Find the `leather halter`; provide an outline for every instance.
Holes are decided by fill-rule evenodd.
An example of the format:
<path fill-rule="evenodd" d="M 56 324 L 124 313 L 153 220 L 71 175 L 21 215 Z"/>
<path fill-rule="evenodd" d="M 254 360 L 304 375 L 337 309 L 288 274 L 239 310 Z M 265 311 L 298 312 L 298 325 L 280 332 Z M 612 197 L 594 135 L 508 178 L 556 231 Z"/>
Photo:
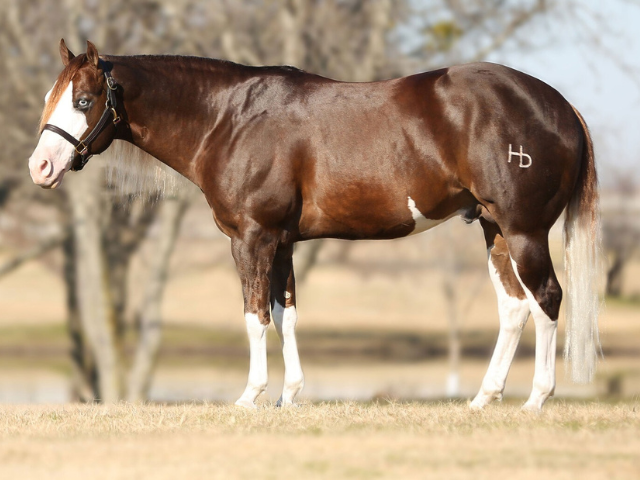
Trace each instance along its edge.
<path fill-rule="evenodd" d="M 101 117 L 90 133 L 84 139 L 78 140 L 63 129 L 51 124 L 46 124 L 42 130 L 49 130 L 59 135 L 69 142 L 75 147 L 75 151 L 80 155 L 80 161 L 75 161 L 71 168 L 72 171 L 81 171 L 93 155 L 89 151 L 91 144 L 106 127 L 112 115 L 112 122 L 116 126 L 121 120 L 116 110 L 117 104 L 116 96 L 115 92 L 118 86 L 110 72 L 105 69 L 103 71 L 107 86 L 107 99 L 105 105 L 105 109 Z"/>

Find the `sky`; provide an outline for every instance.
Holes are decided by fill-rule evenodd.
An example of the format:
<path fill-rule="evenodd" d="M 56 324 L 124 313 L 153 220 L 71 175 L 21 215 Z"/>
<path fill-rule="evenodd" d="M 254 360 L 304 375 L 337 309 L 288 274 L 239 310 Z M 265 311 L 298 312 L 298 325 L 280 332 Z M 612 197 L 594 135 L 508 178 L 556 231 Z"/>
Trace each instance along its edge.
<path fill-rule="evenodd" d="M 539 46 L 524 52 L 516 48 L 507 48 L 490 56 L 488 60 L 509 65 L 541 79 L 559 90 L 584 116 L 591 130 L 595 145 L 597 162 L 602 184 L 609 187 L 615 177 L 614 171 L 635 175 L 640 182 L 640 3 L 629 0 L 614 0 L 606 1 L 582 0 L 576 3 L 579 11 L 572 13 L 580 16 L 581 22 L 569 16 L 547 19 L 531 27 L 527 33 L 532 39 L 540 38 Z"/>

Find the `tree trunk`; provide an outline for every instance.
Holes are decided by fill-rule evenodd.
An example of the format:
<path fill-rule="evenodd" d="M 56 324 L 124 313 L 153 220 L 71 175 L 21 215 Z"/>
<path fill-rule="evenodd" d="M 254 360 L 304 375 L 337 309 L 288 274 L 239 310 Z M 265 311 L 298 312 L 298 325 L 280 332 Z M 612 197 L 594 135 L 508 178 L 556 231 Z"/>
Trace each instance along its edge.
<path fill-rule="evenodd" d="M 380 69 L 388 59 L 386 55 L 386 47 L 387 43 L 386 36 L 390 27 L 391 17 L 391 4 L 390 0 L 377 0 L 376 2 L 366 2 L 366 14 L 369 18 L 368 27 L 369 28 L 366 49 L 366 53 L 363 57 L 354 73 L 355 81 L 368 81 L 379 80 L 378 76 Z"/>
<path fill-rule="evenodd" d="M 97 370 L 97 390 L 94 398 L 105 403 L 112 403 L 119 400 L 121 389 L 120 375 L 121 368 L 114 341 L 114 315 L 109 295 L 108 269 L 106 263 L 106 257 L 102 242 L 101 221 L 101 197 L 103 177 L 101 169 L 97 165 L 89 166 L 81 175 L 69 174 L 67 182 L 73 213 L 73 231 L 76 250 L 76 281 L 79 317 L 81 325 L 93 353 Z"/>
<path fill-rule="evenodd" d="M 171 197 L 165 199 L 161 208 L 160 219 L 160 226 L 157 242 L 157 250 L 150 267 L 145 294 L 139 317 L 139 338 L 132 367 L 130 372 L 127 393 L 127 400 L 133 402 L 147 401 L 152 375 L 156 362 L 161 339 L 161 303 L 166 282 L 170 259 L 179 232 L 179 228 L 189 202 L 186 198 Z"/>
<path fill-rule="evenodd" d="M 14 257 L 0 265 L 0 277 L 7 275 L 15 270 L 25 263 L 35 259 L 49 252 L 63 243 L 68 235 L 66 232 L 59 236 L 53 237 L 45 241 L 29 250 Z"/>
<path fill-rule="evenodd" d="M 280 13 L 281 35 L 283 40 L 282 63 L 288 65 L 300 67 L 302 64 L 305 47 L 301 34 L 301 29 L 305 15 L 305 2 L 300 0 L 285 0 L 280 7 Z"/>
<path fill-rule="evenodd" d="M 67 326 L 71 344 L 72 377 L 71 390 L 71 397 L 73 401 L 91 402 L 95 400 L 97 389 L 97 373 L 94 359 L 91 351 L 86 342 L 81 320 L 78 301 L 78 291 L 76 275 L 76 249 L 73 235 L 69 235 L 62 244 L 64 260 L 63 276 L 66 285 L 68 321 Z"/>
<path fill-rule="evenodd" d="M 295 262 L 296 282 L 300 285 L 306 281 L 309 273 L 316 265 L 319 253 L 326 239 L 316 239 L 297 244 L 296 246 L 294 258 Z"/>
<path fill-rule="evenodd" d="M 619 297 L 622 295 L 624 267 L 625 263 L 621 255 L 616 255 L 615 259 L 607 273 L 606 294 L 608 296 L 615 297 Z"/>
<path fill-rule="evenodd" d="M 444 273 L 443 287 L 444 295 L 447 304 L 449 332 L 449 372 L 446 384 L 446 396 L 449 398 L 455 398 L 460 396 L 460 381 L 459 376 L 461 352 L 460 329 L 458 307 L 459 302 L 456 287 L 456 283 L 459 279 L 457 273 L 456 265 L 450 264 Z"/>

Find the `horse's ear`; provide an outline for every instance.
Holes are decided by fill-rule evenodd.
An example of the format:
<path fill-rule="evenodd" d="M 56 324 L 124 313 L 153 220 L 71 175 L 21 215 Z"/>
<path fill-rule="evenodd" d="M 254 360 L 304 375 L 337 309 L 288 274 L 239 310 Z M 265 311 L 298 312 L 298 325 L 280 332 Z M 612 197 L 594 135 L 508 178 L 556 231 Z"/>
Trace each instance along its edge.
<path fill-rule="evenodd" d="M 97 68 L 99 64 L 99 55 L 97 50 L 94 44 L 89 41 L 87 41 L 87 48 L 86 55 L 88 62 Z"/>
<path fill-rule="evenodd" d="M 59 49 L 61 58 L 64 65 L 66 67 L 69 63 L 75 56 L 68 48 L 63 38 L 60 40 Z"/>

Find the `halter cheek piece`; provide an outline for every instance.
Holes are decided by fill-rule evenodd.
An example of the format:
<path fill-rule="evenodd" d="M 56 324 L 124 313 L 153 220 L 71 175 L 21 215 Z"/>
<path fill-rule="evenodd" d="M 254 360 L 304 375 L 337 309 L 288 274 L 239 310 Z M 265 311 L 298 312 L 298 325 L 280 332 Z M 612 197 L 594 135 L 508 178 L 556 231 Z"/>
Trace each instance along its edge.
<path fill-rule="evenodd" d="M 121 120 L 116 110 L 117 102 L 115 92 L 118 86 L 110 72 L 105 69 L 104 74 L 107 86 L 107 100 L 105 104 L 105 109 L 101 117 L 90 133 L 83 140 L 78 140 L 63 129 L 51 124 L 46 124 L 42 130 L 49 130 L 61 136 L 75 147 L 75 151 L 80 155 L 80 161 L 73 164 L 71 168 L 72 171 L 78 171 L 82 170 L 93 154 L 89 153 L 90 145 L 106 127 L 112 117 L 113 124 L 117 125 Z"/>

